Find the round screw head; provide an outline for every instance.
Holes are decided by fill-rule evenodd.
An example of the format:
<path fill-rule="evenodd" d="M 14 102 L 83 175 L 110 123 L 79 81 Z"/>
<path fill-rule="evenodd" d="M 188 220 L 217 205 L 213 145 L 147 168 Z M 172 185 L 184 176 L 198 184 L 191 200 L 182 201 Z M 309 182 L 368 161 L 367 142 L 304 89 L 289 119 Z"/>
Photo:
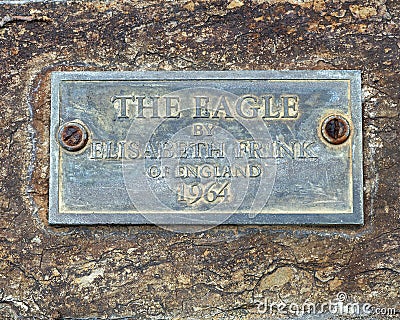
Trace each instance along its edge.
<path fill-rule="evenodd" d="M 328 117 L 324 120 L 322 124 L 321 131 L 322 135 L 326 141 L 332 144 L 338 145 L 343 143 L 349 138 L 350 134 L 350 125 L 347 119 L 340 115 L 333 115 Z"/>
<path fill-rule="evenodd" d="M 60 126 L 58 133 L 58 139 L 60 146 L 69 151 L 78 151 L 85 147 L 88 140 L 88 136 L 86 128 L 82 125 L 76 122 L 68 122 Z"/>

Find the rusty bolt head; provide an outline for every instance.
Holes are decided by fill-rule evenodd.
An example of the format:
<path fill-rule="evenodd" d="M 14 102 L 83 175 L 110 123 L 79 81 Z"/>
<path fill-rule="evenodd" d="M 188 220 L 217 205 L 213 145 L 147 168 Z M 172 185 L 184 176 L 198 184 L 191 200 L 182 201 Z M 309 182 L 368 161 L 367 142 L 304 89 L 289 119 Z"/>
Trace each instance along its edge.
<path fill-rule="evenodd" d="M 326 141 L 332 144 L 338 145 L 343 143 L 349 138 L 350 134 L 350 125 L 348 121 L 343 116 L 337 115 L 333 115 L 328 117 L 323 121 L 321 129 L 322 135 Z"/>
<path fill-rule="evenodd" d="M 69 122 L 60 126 L 58 133 L 58 137 L 59 143 L 63 148 L 69 151 L 76 151 L 80 150 L 85 147 L 88 140 L 88 136 L 87 131 L 84 126 L 76 122 Z"/>

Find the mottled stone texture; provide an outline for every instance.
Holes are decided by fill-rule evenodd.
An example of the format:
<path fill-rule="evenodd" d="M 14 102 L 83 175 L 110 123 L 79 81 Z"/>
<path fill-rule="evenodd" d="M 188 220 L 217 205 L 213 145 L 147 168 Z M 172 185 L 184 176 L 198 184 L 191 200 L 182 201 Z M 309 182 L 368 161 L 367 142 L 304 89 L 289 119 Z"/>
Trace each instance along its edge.
<path fill-rule="evenodd" d="M 277 303 L 327 302 L 336 298 L 337 292 L 346 292 L 348 302 L 369 303 L 376 307 L 394 307 L 400 312 L 400 283 L 399 122 L 400 78 L 399 67 L 400 3 L 396 0 L 322 0 L 164 1 L 109 1 L 0 4 L 0 191 L 0 319 L 206 319 L 241 319 L 284 318 L 284 314 L 258 313 L 256 300 L 266 298 Z M 56 70 L 229 70 L 234 69 L 358 69 L 362 71 L 364 122 L 365 223 L 362 227 L 289 227 L 271 226 L 251 227 L 221 226 L 200 234 L 176 234 L 154 226 L 103 226 L 54 228 L 47 224 L 49 157 L 50 73 Z M 324 319 L 336 318 L 326 312 Z M 370 319 L 387 317 L 374 315 Z"/>

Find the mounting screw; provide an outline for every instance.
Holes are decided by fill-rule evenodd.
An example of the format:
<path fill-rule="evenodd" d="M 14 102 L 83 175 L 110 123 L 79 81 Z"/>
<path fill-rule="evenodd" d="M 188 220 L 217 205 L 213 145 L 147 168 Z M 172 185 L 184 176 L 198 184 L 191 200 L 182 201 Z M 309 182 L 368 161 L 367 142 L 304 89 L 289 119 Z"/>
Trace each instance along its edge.
<path fill-rule="evenodd" d="M 323 121 L 321 129 L 322 135 L 326 141 L 332 144 L 338 145 L 343 143 L 349 138 L 350 134 L 350 125 L 348 121 L 343 116 L 337 115 L 333 115 L 328 117 Z"/>
<path fill-rule="evenodd" d="M 69 151 L 77 151 L 82 149 L 86 144 L 88 140 L 88 134 L 86 128 L 82 125 L 76 122 L 67 122 L 60 126 L 58 133 L 58 139 L 60 146 Z"/>

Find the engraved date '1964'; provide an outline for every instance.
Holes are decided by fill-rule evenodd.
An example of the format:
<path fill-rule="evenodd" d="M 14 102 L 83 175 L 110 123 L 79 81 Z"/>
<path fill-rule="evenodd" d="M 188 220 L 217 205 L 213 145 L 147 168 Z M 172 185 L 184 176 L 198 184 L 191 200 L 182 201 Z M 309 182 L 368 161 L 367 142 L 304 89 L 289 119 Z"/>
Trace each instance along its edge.
<path fill-rule="evenodd" d="M 229 200 L 230 194 L 230 182 L 221 183 L 215 182 L 204 184 L 199 183 L 189 184 L 182 184 L 178 186 L 177 191 L 177 198 L 178 202 L 184 202 L 189 205 L 193 205 L 201 202 L 208 203 L 212 203 L 221 202 Z"/>

